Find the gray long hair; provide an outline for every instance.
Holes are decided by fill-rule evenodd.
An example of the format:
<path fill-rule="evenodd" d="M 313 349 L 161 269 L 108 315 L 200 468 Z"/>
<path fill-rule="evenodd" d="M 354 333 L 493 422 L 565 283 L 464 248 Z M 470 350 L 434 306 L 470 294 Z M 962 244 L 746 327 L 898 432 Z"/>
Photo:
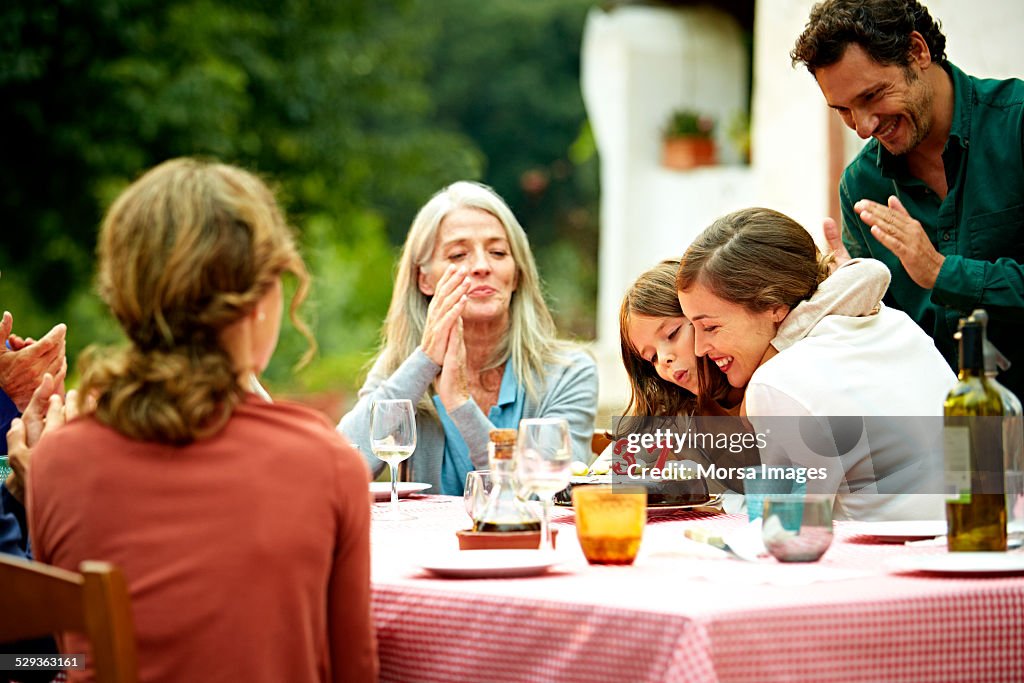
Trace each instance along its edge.
<path fill-rule="evenodd" d="M 393 373 L 421 343 L 430 299 L 420 291 L 418 284 L 419 274 L 432 258 L 440 224 L 447 215 L 460 208 L 481 209 L 495 216 L 503 226 L 517 270 L 517 287 L 511 298 L 508 330 L 483 369 L 496 368 L 511 358 L 517 380 L 531 400 L 537 400 L 542 390 L 545 363 L 564 362 L 560 354 L 571 349 L 571 344 L 557 340 L 555 324 L 542 295 L 540 280 L 527 236 L 509 207 L 491 188 L 475 182 L 459 181 L 439 191 L 417 213 L 407 236 L 398 264 L 394 290 L 382 334 L 382 348 L 379 355 L 386 375 Z M 432 401 L 425 397 L 420 403 L 421 408 L 433 413 Z"/>

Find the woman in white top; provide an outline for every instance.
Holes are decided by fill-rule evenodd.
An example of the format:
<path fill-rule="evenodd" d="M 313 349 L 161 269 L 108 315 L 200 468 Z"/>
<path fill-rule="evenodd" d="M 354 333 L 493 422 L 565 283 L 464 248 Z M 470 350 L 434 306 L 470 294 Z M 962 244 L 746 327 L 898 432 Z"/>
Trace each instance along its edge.
<path fill-rule="evenodd" d="M 805 229 L 786 215 L 764 208 L 750 208 L 724 216 L 707 228 L 686 251 L 676 282 L 683 311 L 693 323 L 696 353 L 714 362 L 734 387 L 747 387 L 740 413 L 747 415 L 757 432 L 769 436 L 761 457 L 768 463 L 782 462 L 819 471 L 820 478 L 806 481 L 808 491 L 836 494 L 836 517 L 868 520 L 936 518 L 943 516 L 941 501 L 941 494 L 941 420 L 943 400 L 956 379 L 928 336 L 906 314 L 880 305 L 878 314 L 865 317 L 824 315 L 805 336 L 780 352 L 770 342 L 796 305 L 812 296 L 829 271 L 826 263 Z"/>
<path fill-rule="evenodd" d="M 706 358 L 698 359 L 695 354 L 693 324 L 684 316 L 680 306 L 675 283 L 680 264 L 679 258 L 665 260 L 640 275 L 626 291 L 620 309 L 620 342 L 623 364 L 630 382 L 631 396 L 622 420 L 615 424 L 615 432 L 620 438 L 642 428 L 670 427 L 683 433 L 694 416 L 701 431 L 728 432 L 743 428 L 731 417 L 739 414 L 744 388 L 730 387 L 724 374 Z M 878 260 L 857 258 L 847 261 L 823 282 L 809 299 L 800 303 L 780 326 L 771 344 L 780 352 L 805 337 L 821 319 L 828 315 L 868 316 L 873 314 L 890 281 L 889 270 Z M 706 448 L 688 450 L 687 458 L 699 464 L 711 461 L 726 468 L 743 464 L 737 454 L 724 449 Z M 591 471 L 602 472 L 612 467 L 613 455 L 622 455 L 626 445 L 621 438 L 606 448 Z M 726 484 L 730 489 L 742 491 L 742 481 L 733 479 Z M 648 454 L 642 458 L 653 462 L 660 454 Z M 616 471 L 621 471 L 630 461 L 620 458 L 622 462 Z"/>

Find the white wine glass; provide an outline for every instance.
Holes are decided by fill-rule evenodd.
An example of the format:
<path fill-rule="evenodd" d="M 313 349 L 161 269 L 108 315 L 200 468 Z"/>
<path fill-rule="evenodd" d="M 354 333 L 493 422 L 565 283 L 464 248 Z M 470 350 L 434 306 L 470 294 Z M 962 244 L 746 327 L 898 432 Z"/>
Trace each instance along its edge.
<path fill-rule="evenodd" d="M 391 499 L 390 512 L 379 518 L 387 520 L 396 521 L 415 519 L 413 516 L 399 511 L 397 489 L 398 465 L 412 455 L 416 445 L 416 427 L 413 403 L 407 399 L 386 399 L 374 401 L 371 407 L 370 430 L 370 445 L 375 456 L 389 465 L 391 480 Z"/>
<path fill-rule="evenodd" d="M 544 550 L 553 550 L 553 544 L 550 523 L 550 509 L 554 495 L 569 486 L 572 455 L 569 427 L 564 418 L 528 418 L 520 421 L 516 449 L 516 476 L 521 488 L 536 494 L 540 498 L 542 505 L 541 525 L 542 537 L 540 548 Z"/>

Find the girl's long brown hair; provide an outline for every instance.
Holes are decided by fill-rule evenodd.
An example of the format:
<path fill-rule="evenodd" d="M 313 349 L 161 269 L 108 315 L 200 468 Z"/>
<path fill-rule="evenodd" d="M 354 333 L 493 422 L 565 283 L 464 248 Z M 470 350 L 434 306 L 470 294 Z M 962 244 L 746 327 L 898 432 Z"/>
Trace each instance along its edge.
<path fill-rule="evenodd" d="M 638 315 L 654 317 L 680 317 L 684 315 L 679 303 L 675 285 L 676 276 L 680 263 L 679 259 L 667 259 L 639 276 L 626 292 L 620 308 L 620 345 L 622 360 L 630 381 L 631 395 L 625 413 L 630 416 L 659 417 L 673 417 L 705 412 L 708 403 L 724 398 L 729 389 L 727 381 L 718 368 L 703 359 L 698 358 L 698 382 L 700 397 L 659 377 L 653 365 L 645 360 L 629 340 L 628 327 L 631 316 Z"/>
<path fill-rule="evenodd" d="M 232 166 L 184 158 L 168 161 L 148 171 L 117 197 L 102 223 L 98 246 L 98 290 L 130 340 L 128 347 L 111 353 L 90 349 L 83 357 L 81 398 L 96 397 L 96 418 L 130 438 L 181 445 L 217 432 L 226 422 L 243 394 L 238 378 L 246 369 L 236 367 L 219 342 L 219 332 L 251 311 L 284 271 L 294 273 L 299 283 L 289 307 L 290 318 L 310 344 L 305 362 L 316 347 L 313 338 L 298 316 L 298 308 L 308 292 L 309 277 L 288 226 L 268 187 L 256 176 Z"/>

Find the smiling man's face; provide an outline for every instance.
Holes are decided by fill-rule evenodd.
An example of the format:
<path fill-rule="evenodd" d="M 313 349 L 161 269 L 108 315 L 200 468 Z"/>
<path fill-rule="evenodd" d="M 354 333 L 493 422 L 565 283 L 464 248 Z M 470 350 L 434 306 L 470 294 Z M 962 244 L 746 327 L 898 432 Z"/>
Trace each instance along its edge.
<path fill-rule="evenodd" d="M 874 137 L 892 154 L 901 155 L 911 151 L 925 139 L 931 130 L 934 93 L 916 60 L 912 59 L 908 66 L 884 65 L 874 61 L 860 45 L 850 44 L 837 63 L 816 69 L 815 77 L 828 105 L 837 112 L 844 123 L 864 139 Z"/>

